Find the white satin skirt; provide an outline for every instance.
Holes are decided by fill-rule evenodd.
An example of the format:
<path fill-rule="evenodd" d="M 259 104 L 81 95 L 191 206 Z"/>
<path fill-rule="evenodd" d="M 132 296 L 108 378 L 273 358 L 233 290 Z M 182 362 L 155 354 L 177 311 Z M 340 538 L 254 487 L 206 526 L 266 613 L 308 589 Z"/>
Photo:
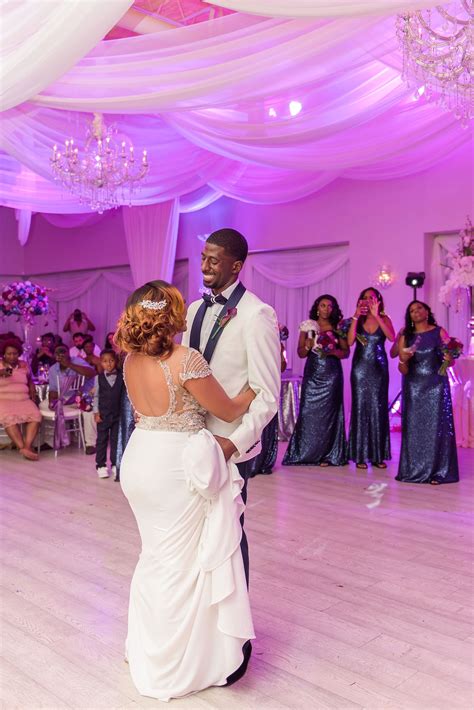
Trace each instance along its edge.
<path fill-rule="evenodd" d="M 240 666 L 243 660 L 242 645 L 254 634 L 240 546 L 241 533 L 239 519 L 243 506 L 240 492 L 243 482 L 234 464 L 226 464 L 220 448 L 210 433 L 205 430 L 195 434 L 137 429 L 132 434 L 121 463 L 121 485 L 137 521 L 142 543 L 142 550 L 131 582 L 126 649 L 132 679 L 140 694 L 164 701 L 214 686 L 224 685 L 228 676 Z"/>

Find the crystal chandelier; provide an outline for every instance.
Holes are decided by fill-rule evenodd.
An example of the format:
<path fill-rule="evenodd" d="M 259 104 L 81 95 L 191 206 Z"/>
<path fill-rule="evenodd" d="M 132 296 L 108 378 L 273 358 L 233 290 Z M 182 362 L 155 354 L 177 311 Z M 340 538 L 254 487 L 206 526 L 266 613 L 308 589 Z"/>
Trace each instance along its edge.
<path fill-rule="evenodd" d="M 83 152 L 76 146 L 73 138 L 66 140 L 64 150 L 59 152 L 57 145 L 53 146 L 50 160 L 55 179 L 59 180 L 70 192 L 77 196 L 82 204 L 88 204 L 92 210 L 101 214 L 106 210 L 127 203 L 131 206 L 133 194 L 138 185 L 148 172 L 149 166 L 146 149 L 139 160 L 135 160 L 134 147 L 129 140 L 116 141 L 114 126 L 105 126 L 102 114 L 94 114 L 94 118 L 88 125 Z"/>
<path fill-rule="evenodd" d="M 424 85 L 424 95 L 427 100 L 434 100 L 453 112 L 465 128 L 474 116 L 474 0 L 459 0 L 421 11 L 408 11 L 397 17 L 397 35 L 403 54 L 403 77 L 409 84 Z"/>

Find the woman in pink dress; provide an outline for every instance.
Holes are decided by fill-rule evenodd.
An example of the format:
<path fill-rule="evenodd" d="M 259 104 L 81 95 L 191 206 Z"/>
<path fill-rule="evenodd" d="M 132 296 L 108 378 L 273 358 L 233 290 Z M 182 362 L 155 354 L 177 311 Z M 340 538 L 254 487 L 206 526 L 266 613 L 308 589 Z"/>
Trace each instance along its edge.
<path fill-rule="evenodd" d="M 27 364 L 19 360 L 22 350 L 21 345 L 15 340 L 4 341 L 2 348 L 2 356 L 0 360 L 0 424 L 4 429 L 23 457 L 29 460 L 37 460 L 38 456 L 32 449 L 33 442 L 38 432 L 41 420 L 41 413 L 34 401 L 35 391 Z M 23 436 L 20 424 L 25 424 L 25 431 Z"/>

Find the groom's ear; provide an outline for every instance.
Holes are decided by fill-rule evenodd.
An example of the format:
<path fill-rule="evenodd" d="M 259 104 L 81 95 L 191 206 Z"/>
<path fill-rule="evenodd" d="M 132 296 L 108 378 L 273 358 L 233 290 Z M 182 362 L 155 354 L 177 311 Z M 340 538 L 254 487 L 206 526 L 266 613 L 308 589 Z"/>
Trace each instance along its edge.
<path fill-rule="evenodd" d="M 234 274 L 238 274 L 241 270 L 243 267 L 243 261 L 239 260 L 238 260 L 234 262 L 232 266 L 232 273 Z"/>

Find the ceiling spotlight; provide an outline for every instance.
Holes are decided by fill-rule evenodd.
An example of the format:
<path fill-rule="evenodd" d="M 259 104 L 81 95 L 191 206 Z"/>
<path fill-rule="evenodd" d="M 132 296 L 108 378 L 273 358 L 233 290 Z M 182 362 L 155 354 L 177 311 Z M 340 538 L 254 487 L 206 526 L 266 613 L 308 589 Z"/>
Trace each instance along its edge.
<path fill-rule="evenodd" d="M 270 107 L 268 111 L 268 115 L 273 118 L 277 117 L 277 113 L 275 109 L 276 108 Z"/>
<path fill-rule="evenodd" d="M 289 111 L 291 116 L 293 117 L 299 114 L 302 109 L 302 105 L 299 101 L 293 100 L 289 103 Z"/>

